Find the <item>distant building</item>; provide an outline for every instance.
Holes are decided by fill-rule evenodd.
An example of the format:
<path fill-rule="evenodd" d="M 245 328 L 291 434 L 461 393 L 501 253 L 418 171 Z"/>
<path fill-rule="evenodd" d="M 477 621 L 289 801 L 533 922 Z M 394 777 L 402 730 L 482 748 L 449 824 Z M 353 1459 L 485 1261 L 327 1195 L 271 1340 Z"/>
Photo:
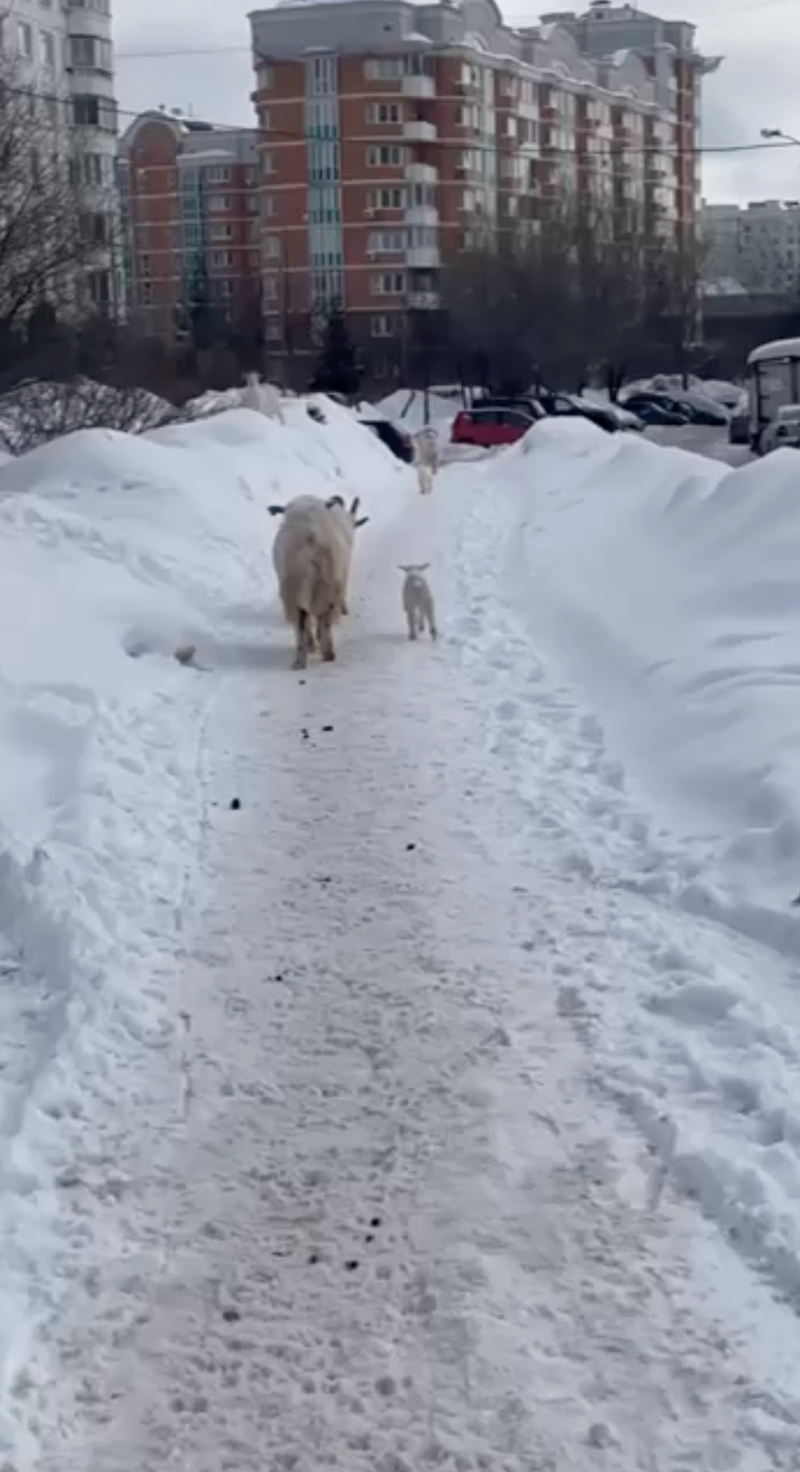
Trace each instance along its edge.
<path fill-rule="evenodd" d="M 87 243 L 91 244 L 91 261 L 76 274 L 73 304 L 81 314 L 96 311 L 117 314 L 123 290 L 119 245 L 119 220 L 115 173 L 117 142 L 117 105 L 115 97 L 110 0 L 41 0 L 37 8 L 30 4 L 8 8 L 0 18 L 0 52 L 13 61 L 19 77 L 30 89 L 32 142 L 35 142 L 37 100 L 59 132 L 59 151 L 63 146 L 64 160 L 76 188 L 81 190 L 82 225 Z"/>
<path fill-rule="evenodd" d="M 209 124 L 154 111 L 141 114 L 129 127 L 120 141 L 118 168 L 126 253 L 126 273 L 129 315 L 147 332 L 170 341 L 187 333 L 190 308 L 206 304 L 217 318 L 235 326 L 260 321 L 260 274 L 256 131 L 218 129 Z"/>
<path fill-rule="evenodd" d="M 768 294 L 800 302 L 800 201 L 767 200 L 750 203 L 743 207 L 733 204 L 704 205 L 701 220 L 704 255 L 703 270 L 705 279 L 710 282 L 731 276 L 750 292 Z"/>
<path fill-rule="evenodd" d="M 699 137 L 702 75 L 717 65 L 694 50 L 694 26 L 595 0 L 586 15 L 558 11 L 533 28 L 507 26 L 494 0 L 279 0 L 276 6 L 251 13 L 260 158 L 263 290 L 268 340 L 283 342 L 339 300 L 363 337 L 393 339 L 407 331 L 408 310 L 436 309 L 444 259 L 470 247 L 478 234 L 512 228 L 517 220 L 540 221 L 555 202 L 571 196 L 623 235 L 634 216 L 655 242 L 694 241 L 699 205 Z"/>

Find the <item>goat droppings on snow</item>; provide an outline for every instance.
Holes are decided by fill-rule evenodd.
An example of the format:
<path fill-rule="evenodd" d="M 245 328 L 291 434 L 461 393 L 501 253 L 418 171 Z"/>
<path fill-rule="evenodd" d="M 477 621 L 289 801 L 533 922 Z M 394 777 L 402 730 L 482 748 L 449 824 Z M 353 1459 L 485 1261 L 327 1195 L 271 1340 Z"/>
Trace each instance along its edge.
<path fill-rule="evenodd" d="M 238 797 L 234 797 L 230 802 L 230 810 L 237 811 L 241 809 L 241 802 Z"/>
<path fill-rule="evenodd" d="M 587 1445 L 597 1449 L 605 1449 L 612 1446 L 618 1446 L 619 1442 L 611 1428 L 605 1423 L 597 1422 L 590 1425 L 587 1435 Z"/>

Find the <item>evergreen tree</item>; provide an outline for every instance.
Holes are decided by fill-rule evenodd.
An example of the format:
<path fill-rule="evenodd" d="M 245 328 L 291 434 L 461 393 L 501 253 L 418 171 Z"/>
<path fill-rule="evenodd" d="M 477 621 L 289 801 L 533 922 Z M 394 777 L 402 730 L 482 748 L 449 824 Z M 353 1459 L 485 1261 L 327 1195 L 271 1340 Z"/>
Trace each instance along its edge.
<path fill-rule="evenodd" d="M 211 293 L 211 287 L 204 259 L 198 256 L 187 284 L 187 315 L 192 342 L 195 348 L 201 351 L 215 346 L 219 339 L 221 327 L 218 314 Z"/>
<path fill-rule="evenodd" d="M 344 314 L 340 306 L 336 305 L 328 316 L 320 361 L 310 385 L 311 391 L 340 394 L 348 398 L 357 396 L 361 377 L 356 349 L 350 338 Z"/>

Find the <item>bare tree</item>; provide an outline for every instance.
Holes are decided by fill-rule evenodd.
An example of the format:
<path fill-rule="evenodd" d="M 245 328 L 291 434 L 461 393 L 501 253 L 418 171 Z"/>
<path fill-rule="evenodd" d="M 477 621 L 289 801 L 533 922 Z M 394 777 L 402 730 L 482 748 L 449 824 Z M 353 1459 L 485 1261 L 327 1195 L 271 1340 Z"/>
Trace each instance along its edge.
<path fill-rule="evenodd" d="M 79 161 L 72 150 L 68 100 L 44 93 L 19 61 L 0 54 L 0 348 L 20 333 L 34 308 L 45 300 L 57 305 L 60 313 L 77 310 L 76 283 L 80 273 L 90 268 L 102 245 L 108 247 L 93 227 L 96 217 L 86 206 L 87 194 L 82 185 Z"/>
<path fill-rule="evenodd" d="M 34 380 L 22 383 L 0 398 L 0 448 L 13 455 L 19 455 L 71 432 L 92 428 L 111 429 L 126 433 L 138 434 L 197 417 L 190 409 L 180 410 L 145 389 L 136 387 L 117 388 L 77 376 L 66 382 Z"/>
<path fill-rule="evenodd" d="M 573 374 L 576 370 L 575 340 L 576 262 L 564 219 L 554 217 L 543 222 L 520 221 L 493 234 L 486 232 L 472 249 L 452 259 L 444 274 L 442 293 L 448 319 L 451 346 L 467 375 L 483 386 L 510 391 L 529 386 L 534 377 Z"/>

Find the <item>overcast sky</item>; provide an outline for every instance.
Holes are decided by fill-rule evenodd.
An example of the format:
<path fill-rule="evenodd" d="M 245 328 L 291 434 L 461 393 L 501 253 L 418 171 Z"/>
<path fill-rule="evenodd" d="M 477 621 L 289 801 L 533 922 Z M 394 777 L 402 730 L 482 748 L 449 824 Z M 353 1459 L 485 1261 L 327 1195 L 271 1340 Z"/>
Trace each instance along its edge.
<path fill-rule="evenodd" d="M 721 68 L 704 83 L 704 144 L 710 151 L 704 157 L 704 193 L 712 201 L 800 197 L 800 146 L 726 154 L 712 149 L 758 142 L 761 127 L 778 127 L 800 138 L 800 0 L 695 0 L 694 7 L 679 0 L 662 0 L 651 8 L 665 18 L 682 18 L 698 24 L 697 44 L 705 54 L 724 56 Z M 223 124 L 252 124 L 253 117 L 249 96 L 252 84 L 248 45 L 247 11 L 257 0 L 168 0 L 113 0 L 121 127 L 129 120 L 123 113 L 165 104 Z M 518 0 L 505 0 L 504 11 L 509 22 L 532 22 L 541 11 Z M 567 8 L 567 0 L 554 0 L 543 9 Z"/>

